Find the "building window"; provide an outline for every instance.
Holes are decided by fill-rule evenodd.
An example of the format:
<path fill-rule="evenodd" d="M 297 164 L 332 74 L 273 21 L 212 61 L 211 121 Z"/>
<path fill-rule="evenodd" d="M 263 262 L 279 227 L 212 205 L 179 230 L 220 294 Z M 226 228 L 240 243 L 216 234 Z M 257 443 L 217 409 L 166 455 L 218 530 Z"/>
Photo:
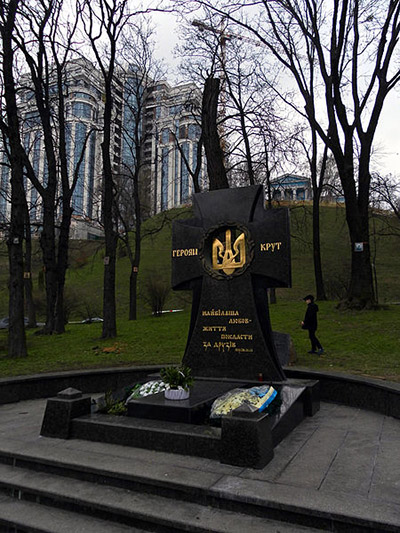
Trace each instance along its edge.
<path fill-rule="evenodd" d="M 90 94 L 83 92 L 77 92 L 72 95 L 76 98 L 84 99 L 88 100 L 92 100 L 92 96 Z"/>
<path fill-rule="evenodd" d="M 187 139 L 188 136 L 187 125 L 181 125 L 179 129 L 179 139 Z"/>
<path fill-rule="evenodd" d="M 164 144 L 168 144 L 169 142 L 170 132 L 168 128 L 166 128 L 162 130 L 161 135 L 161 143 Z"/>
<path fill-rule="evenodd" d="M 188 136 L 190 140 L 198 140 L 200 137 L 201 131 L 200 126 L 199 126 L 196 124 L 189 124 L 188 129 Z"/>
<path fill-rule="evenodd" d="M 78 170 L 78 177 L 72 199 L 72 207 L 76 214 L 83 215 L 83 207 L 84 185 L 85 163 L 85 157 L 83 157 Z M 74 150 L 74 173 L 81 156 L 85 141 L 86 133 L 86 125 L 78 122 L 75 129 Z"/>
<path fill-rule="evenodd" d="M 40 146 L 41 142 L 40 133 L 36 131 L 34 139 L 32 167 L 37 178 L 39 176 L 40 158 Z M 37 212 L 37 190 L 32 186 L 30 199 L 31 205 L 30 217 L 32 220 L 36 220 Z"/>
<path fill-rule="evenodd" d="M 161 169 L 161 210 L 164 210 L 168 208 L 168 174 L 169 156 L 169 152 L 168 148 L 162 148 Z"/>
<path fill-rule="evenodd" d="M 189 163 L 189 144 L 185 142 L 182 146 L 182 151 L 185 157 L 181 156 L 181 203 L 187 202 L 189 195 L 189 173 L 185 159 Z"/>
<path fill-rule="evenodd" d="M 78 118 L 91 119 L 92 115 L 92 106 L 89 104 L 85 102 L 74 102 L 72 105 L 72 114 L 76 117 Z"/>
<path fill-rule="evenodd" d="M 92 132 L 90 139 L 89 152 L 88 175 L 88 184 L 87 207 L 87 216 L 92 219 L 93 217 L 93 201 L 94 187 L 95 165 L 95 159 L 96 137 L 96 132 Z"/>
<path fill-rule="evenodd" d="M 177 115 L 181 113 L 183 109 L 183 106 L 179 104 L 180 105 L 173 105 L 169 107 L 169 115 Z"/>
<path fill-rule="evenodd" d="M 174 206 L 180 205 L 179 204 L 179 165 L 180 153 L 178 148 L 176 148 L 175 151 L 175 158 L 174 179 Z"/>
<path fill-rule="evenodd" d="M 286 201 L 287 200 L 293 200 L 293 190 L 291 189 L 285 189 L 284 196 Z"/>
<path fill-rule="evenodd" d="M 24 149 L 26 153 L 29 153 L 30 151 L 30 134 L 28 131 L 24 136 Z M 25 171 L 24 174 L 23 181 L 25 192 L 27 188 L 27 177 Z"/>
<path fill-rule="evenodd" d="M 27 128 L 32 128 L 32 127 L 40 125 L 40 116 L 38 112 L 39 111 L 34 111 L 26 113 L 24 118 L 25 120 L 25 124 Z"/>

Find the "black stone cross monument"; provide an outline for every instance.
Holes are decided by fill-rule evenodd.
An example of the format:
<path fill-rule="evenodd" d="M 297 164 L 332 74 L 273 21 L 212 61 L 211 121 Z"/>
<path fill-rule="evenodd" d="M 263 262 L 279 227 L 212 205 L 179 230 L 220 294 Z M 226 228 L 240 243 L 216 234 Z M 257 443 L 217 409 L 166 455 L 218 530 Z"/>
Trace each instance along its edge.
<path fill-rule="evenodd" d="M 289 217 L 287 209 L 264 209 L 263 186 L 219 190 L 194 195 L 194 219 L 175 221 L 173 229 L 172 256 L 172 287 L 176 290 L 191 289 L 193 293 L 192 312 L 188 340 L 182 364 L 192 367 L 194 376 L 258 379 L 261 374 L 263 380 L 279 381 L 285 379 L 274 345 L 269 316 L 267 293 L 267 288 L 278 287 L 289 287 L 291 282 Z"/>

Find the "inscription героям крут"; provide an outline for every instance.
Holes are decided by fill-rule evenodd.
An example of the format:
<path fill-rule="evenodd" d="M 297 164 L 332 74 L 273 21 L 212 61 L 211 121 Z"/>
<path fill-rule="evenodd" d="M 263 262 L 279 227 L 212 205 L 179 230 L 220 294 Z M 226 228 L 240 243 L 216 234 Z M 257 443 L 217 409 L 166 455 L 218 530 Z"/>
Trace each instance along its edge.
<path fill-rule="evenodd" d="M 280 251 L 281 245 L 282 247 L 282 242 L 270 242 L 266 243 L 261 243 L 260 246 L 260 251 L 265 252 L 271 252 Z"/>
<path fill-rule="evenodd" d="M 176 249 L 172 250 L 172 257 L 184 257 L 197 256 L 198 254 L 198 249 L 196 248 L 188 248 L 186 249 Z"/>

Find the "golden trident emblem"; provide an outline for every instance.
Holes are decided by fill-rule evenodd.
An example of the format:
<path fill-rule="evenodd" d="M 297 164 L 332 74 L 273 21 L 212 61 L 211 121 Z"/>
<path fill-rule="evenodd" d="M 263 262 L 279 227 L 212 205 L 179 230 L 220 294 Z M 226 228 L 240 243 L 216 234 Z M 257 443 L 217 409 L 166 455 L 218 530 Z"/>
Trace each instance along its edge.
<path fill-rule="evenodd" d="M 212 266 L 214 270 L 222 270 L 227 275 L 231 275 L 235 270 L 244 266 L 246 262 L 246 255 L 245 234 L 241 233 L 236 239 L 232 246 L 232 239 L 231 230 L 227 229 L 225 233 L 225 245 L 217 238 L 214 239 L 212 246 Z"/>

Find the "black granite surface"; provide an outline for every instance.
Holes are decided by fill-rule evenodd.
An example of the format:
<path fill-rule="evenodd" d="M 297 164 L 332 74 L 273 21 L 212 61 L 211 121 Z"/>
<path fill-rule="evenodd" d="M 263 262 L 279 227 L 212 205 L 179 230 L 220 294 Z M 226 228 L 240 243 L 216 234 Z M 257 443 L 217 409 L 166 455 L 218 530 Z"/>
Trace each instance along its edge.
<path fill-rule="evenodd" d="M 71 437 L 80 439 L 135 447 L 166 452 L 199 457 L 204 457 L 218 460 L 220 455 L 221 432 L 220 428 L 160 420 L 141 419 L 130 417 L 95 414 L 74 419 L 71 423 Z"/>
<path fill-rule="evenodd" d="M 273 458 L 273 448 L 301 422 L 317 405 L 318 388 L 316 381 L 285 384 L 286 383 L 273 384 L 279 390 L 281 403 L 278 415 L 269 415 L 265 412 L 244 413 L 237 410 L 217 421 L 221 428 L 208 425 L 207 419 L 212 401 L 217 397 L 234 388 L 250 386 L 244 382 L 235 382 L 211 380 L 196 380 L 191 396 L 188 400 L 173 401 L 165 399 L 162 393 L 128 402 L 128 417 L 119 417 L 119 421 L 109 416 L 97 415 L 76 420 L 73 424 L 75 437 L 108 442 L 117 442 L 121 444 L 205 457 L 218 457 L 222 463 L 253 468 L 262 468 Z"/>
<path fill-rule="evenodd" d="M 62 438 L 69 438 L 70 434 L 71 422 L 74 418 L 82 416 L 90 413 L 91 407 L 91 398 L 87 396 L 82 398 L 82 392 L 70 388 L 60 392 L 58 397 L 50 398 L 47 403 L 40 434 L 45 437 Z"/>
<path fill-rule="evenodd" d="M 265 380 L 283 380 L 285 376 L 276 350 L 269 317 L 267 289 L 271 287 L 289 287 L 291 283 L 289 217 L 287 209 L 264 209 L 263 190 L 261 186 L 227 189 L 194 195 L 194 219 L 174 222 L 172 249 L 172 285 L 175 290 L 189 289 L 193 291 L 192 315 L 183 363 L 192 368 L 194 375 L 210 377 L 222 377 L 244 379 L 257 379 L 260 373 Z"/>

